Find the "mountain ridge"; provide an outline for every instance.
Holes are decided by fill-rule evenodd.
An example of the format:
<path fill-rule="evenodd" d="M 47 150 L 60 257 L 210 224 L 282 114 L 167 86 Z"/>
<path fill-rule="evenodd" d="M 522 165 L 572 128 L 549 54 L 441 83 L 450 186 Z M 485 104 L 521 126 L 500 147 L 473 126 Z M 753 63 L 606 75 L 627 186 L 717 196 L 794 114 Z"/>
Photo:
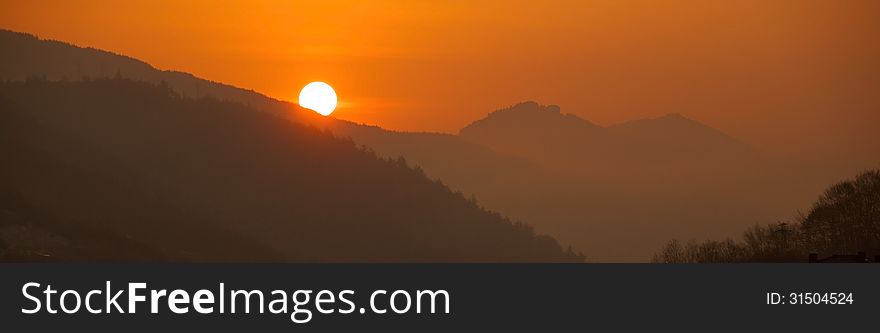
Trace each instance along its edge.
<path fill-rule="evenodd" d="M 459 135 L 467 140 L 490 147 L 502 152 L 559 166 L 598 166 L 608 163 L 611 170 L 618 169 L 620 165 L 650 164 L 667 164 L 671 161 L 693 161 L 709 159 L 724 159 L 739 158 L 749 154 L 754 149 L 716 129 L 679 114 L 669 114 L 653 118 L 637 119 L 609 126 L 602 126 L 570 113 L 563 113 L 558 105 L 541 105 L 533 101 L 528 101 L 495 111 L 461 129 Z"/>
<path fill-rule="evenodd" d="M 527 123 L 511 124 L 517 126 L 516 130 L 522 130 L 525 125 L 534 126 L 536 122 L 547 121 L 555 122 L 554 130 L 567 130 L 566 126 L 557 126 L 561 123 L 566 123 L 578 126 L 577 130 L 586 131 L 618 131 L 633 128 L 661 126 L 669 126 L 698 128 L 711 133 L 719 137 L 726 137 L 732 142 L 738 142 L 743 145 L 747 145 L 739 140 L 717 129 L 679 113 L 668 113 L 661 116 L 629 120 L 619 123 L 605 126 L 597 124 L 572 113 L 562 113 L 560 106 L 552 104 L 542 105 L 535 101 L 530 100 L 515 104 L 511 106 L 493 111 L 486 116 L 470 123 L 459 130 L 459 135 L 468 136 L 478 128 L 493 122 L 508 122 L 504 125 L 511 126 L 510 121 L 527 121 Z"/>

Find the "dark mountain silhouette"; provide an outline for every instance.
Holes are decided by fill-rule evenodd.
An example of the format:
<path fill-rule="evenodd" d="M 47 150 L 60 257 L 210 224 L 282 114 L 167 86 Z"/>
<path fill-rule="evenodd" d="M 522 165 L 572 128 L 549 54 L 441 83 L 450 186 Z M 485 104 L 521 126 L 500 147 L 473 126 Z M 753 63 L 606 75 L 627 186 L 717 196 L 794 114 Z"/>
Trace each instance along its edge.
<path fill-rule="evenodd" d="M 438 182 L 430 181 L 421 170 L 408 166 L 405 161 L 382 159 L 331 133 L 261 113 L 240 104 L 208 98 L 193 100 L 181 97 L 163 83 L 157 86 L 120 79 L 95 79 L 78 82 L 54 82 L 36 79 L 0 84 L 0 154 L 10 157 L 0 166 L 1 232 L 6 254 L 15 258 L 47 257 L 59 260 L 334 261 L 579 261 L 583 258 L 562 250 L 553 238 L 535 235 L 530 226 L 512 222 L 498 214 L 486 210 Z"/>

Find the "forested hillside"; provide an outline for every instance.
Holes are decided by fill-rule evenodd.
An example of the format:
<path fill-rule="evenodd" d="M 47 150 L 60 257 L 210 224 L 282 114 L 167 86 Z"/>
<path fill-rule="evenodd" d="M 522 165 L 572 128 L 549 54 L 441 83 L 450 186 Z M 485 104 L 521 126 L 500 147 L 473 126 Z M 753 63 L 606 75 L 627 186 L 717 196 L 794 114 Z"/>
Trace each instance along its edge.
<path fill-rule="evenodd" d="M 2 196 L 0 237 L 6 258 L 44 258 L 48 260 L 291 261 L 554 261 L 579 261 L 583 258 L 565 250 L 551 237 L 536 235 L 528 225 L 511 222 L 431 179 L 401 159 L 388 160 L 328 132 L 260 113 L 240 104 L 208 98 L 186 99 L 163 84 L 157 86 L 120 79 L 95 79 L 78 82 L 34 80 L 0 83 L 0 154 L 6 157 L 0 169 L 0 192 Z"/>

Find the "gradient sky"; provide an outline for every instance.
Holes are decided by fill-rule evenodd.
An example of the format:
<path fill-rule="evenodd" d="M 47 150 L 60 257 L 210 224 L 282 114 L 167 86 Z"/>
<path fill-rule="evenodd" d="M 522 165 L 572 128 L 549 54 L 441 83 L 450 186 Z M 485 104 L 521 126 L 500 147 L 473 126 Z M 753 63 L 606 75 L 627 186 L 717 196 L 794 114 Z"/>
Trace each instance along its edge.
<path fill-rule="evenodd" d="M 414 1 L 407 0 L 367 1 L 0 1 L 0 27 L 120 53 L 144 60 L 159 68 L 189 72 L 205 78 L 255 90 L 280 99 L 295 101 L 300 88 L 310 81 L 326 81 L 337 89 L 341 104 L 334 116 L 393 129 L 453 132 L 493 110 L 525 100 L 561 105 L 562 110 L 604 125 L 677 111 L 758 146 L 793 151 L 814 149 L 880 151 L 880 1 Z"/>

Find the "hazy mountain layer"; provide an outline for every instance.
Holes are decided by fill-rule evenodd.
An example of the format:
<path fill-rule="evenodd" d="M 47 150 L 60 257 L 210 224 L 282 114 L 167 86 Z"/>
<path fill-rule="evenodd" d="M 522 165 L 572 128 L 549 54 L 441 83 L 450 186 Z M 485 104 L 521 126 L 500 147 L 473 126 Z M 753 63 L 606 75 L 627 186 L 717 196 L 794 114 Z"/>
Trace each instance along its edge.
<path fill-rule="evenodd" d="M 460 137 L 504 153 L 539 162 L 544 170 L 539 183 L 526 179 L 510 179 L 514 187 L 528 189 L 518 201 L 499 199 L 491 193 L 479 197 L 489 205 L 520 219 L 542 221 L 539 225 L 566 242 L 570 242 L 601 260 L 639 260 L 647 244 L 657 244 L 670 235 L 685 239 L 705 237 L 726 237 L 749 225 L 789 218 L 821 185 L 815 183 L 816 176 L 807 176 L 804 170 L 792 169 L 795 165 L 771 158 L 719 131 L 678 114 L 673 114 L 653 119 L 642 119 L 608 127 L 600 126 L 571 114 L 563 114 L 557 106 L 543 106 L 533 102 L 526 102 L 493 112 L 460 130 Z"/>
<path fill-rule="evenodd" d="M 740 159 L 749 158 L 750 149 L 745 145 L 714 129 L 677 114 L 673 114 L 658 118 L 637 120 L 609 127 L 602 127 L 574 115 L 561 113 L 559 107 L 554 105 L 542 106 L 534 102 L 524 102 L 511 107 L 493 112 L 461 129 L 460 136 L 472 142 L 479 143 L 498 150 L 549 164 L 564 164 L 580 168 L 607 165 L 616 168 L 623 164 L 660 166 L 687 163 L 706 162 L 712 159 Z"/>

